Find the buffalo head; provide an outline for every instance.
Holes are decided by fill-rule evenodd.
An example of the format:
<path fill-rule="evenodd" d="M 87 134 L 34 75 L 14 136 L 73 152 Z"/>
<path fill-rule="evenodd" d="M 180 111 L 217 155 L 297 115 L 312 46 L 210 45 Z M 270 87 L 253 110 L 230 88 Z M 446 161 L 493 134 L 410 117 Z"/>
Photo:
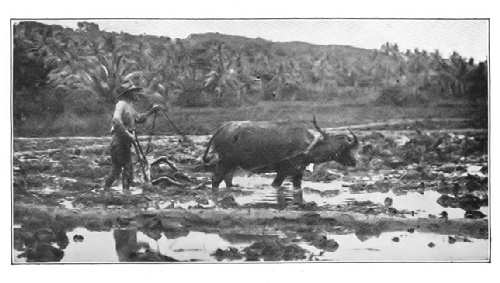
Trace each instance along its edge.
<path fill-rule="evenodd" d="M 321 136 L 315 140 L 307 151 L 307 155 L 312 163 L 321 163 L 331 161 L 335 161 L 345 166 L 356 166 L 356 161 L 353 155 L 353 151 L 358 147 L 359 143 L 355 134 L 349 129 L 348 130 L 352 136 L 352 139 L 347 135 L 329 135 L 317 125 L 315 117 L 313 117 L 313 125 L 320 134 Z"/>

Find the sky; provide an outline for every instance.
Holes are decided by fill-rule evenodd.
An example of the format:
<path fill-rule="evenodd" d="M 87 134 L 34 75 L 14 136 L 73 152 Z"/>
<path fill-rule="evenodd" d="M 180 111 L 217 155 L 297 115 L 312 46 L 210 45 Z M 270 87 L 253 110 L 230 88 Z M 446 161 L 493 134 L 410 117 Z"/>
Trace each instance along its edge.
<path fill-rule="evenodd" d="M 443 56 L 448 57 L 454 50 L 466 58 L 472 57 L 476 60 L 485 60 L 488 56 L 488 20 L 398 20 L 362 19 L 295 19 L 237 20 L 130 20 L 87 20 L 99 24 L 100 30 L 166 36 L 173 38 L 185 38 L 193 33 L 216 32 L 253 38 L 259 37 L 273 41 L 301 41 L 316 44 L 333 44 L 348 45 L 370 49 L 376 49 L 386 42 L 397 43 L 401 51 L 417 48 L 429 51 L 439 50 Z M 78 22 L 83 20 L 38 20 L 48 24 L 57 24 L 72 28 L 76 28 Z"/>

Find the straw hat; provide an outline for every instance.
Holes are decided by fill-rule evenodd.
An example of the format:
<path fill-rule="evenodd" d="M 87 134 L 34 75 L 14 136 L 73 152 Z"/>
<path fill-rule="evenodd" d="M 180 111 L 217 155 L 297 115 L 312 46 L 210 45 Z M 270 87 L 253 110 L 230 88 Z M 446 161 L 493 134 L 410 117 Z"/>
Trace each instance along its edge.
<path fill-rule="evenodd" d="M 125 82 L 121 84 L 121 85 L 117 90 L 118 96 L 117 94 L 116 99 L 119 99 L 126 96 L 134 94 L 143 90 L 143 88 L 135 86 L 133 82 L 129 81 L 125 81 Z"/>

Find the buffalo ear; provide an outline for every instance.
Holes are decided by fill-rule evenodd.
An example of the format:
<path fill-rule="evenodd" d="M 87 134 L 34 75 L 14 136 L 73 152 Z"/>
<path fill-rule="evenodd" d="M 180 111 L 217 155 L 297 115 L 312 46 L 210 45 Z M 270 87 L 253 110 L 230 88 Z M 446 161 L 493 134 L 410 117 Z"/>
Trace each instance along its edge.
<path fill-rule="evenodd" d="M 315 115 L 313 115 L 313 120 L 312 122 L 317 131 L 322 135 L 324 139 L 327 139 L 328 138 L 328 134 L 318 126 Z"/>

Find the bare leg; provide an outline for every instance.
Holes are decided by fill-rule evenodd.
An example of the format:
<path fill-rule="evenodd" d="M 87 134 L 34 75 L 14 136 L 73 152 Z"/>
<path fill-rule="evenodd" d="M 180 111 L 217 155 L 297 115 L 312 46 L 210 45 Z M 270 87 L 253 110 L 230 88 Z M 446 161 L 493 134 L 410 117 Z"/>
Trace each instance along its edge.
<path fill-rule="evenodd" d="M 112 171 L 109 176 L 106 180 L 104 186 L 105 190 L 109 189 L 115 180 L 119 178 L 120 174 L 122 174 L 122 181 L 125 185 L 126 173 L 123 167 L 128 162 L 126 161 L 131 161 L 130 149 L 130 145 L 128 143 L 124 143 L 119 136 L 113 135 L 112 140 L 110 147 L 111 158 L 112 166 Z"/>
<path fill-rule="evenodd" d="M 133 168 L 131 160 L 124 165 L 122 175 L 122 187 L 124 191 L 128 191 L 130 188 L 131 183 L 132 185 L 133 179 Z"/>
<path fill-rule="evenodd" d="M 113 164 L 111 173 L 110 173 L 106 179 L 104 186 L 105 191 L 106 190 L 109 190 L 115 180 L 118 179 L 119 176 L 122 170 L 120 166 Z"/>
<path fill-rule="evenodd" d="M 277 172 L 277 174 L 275 178 L 272 183 L 272 186 L 275 187 L 280 187 L 285 179 L 285 175 L 279 172 Z"/>

